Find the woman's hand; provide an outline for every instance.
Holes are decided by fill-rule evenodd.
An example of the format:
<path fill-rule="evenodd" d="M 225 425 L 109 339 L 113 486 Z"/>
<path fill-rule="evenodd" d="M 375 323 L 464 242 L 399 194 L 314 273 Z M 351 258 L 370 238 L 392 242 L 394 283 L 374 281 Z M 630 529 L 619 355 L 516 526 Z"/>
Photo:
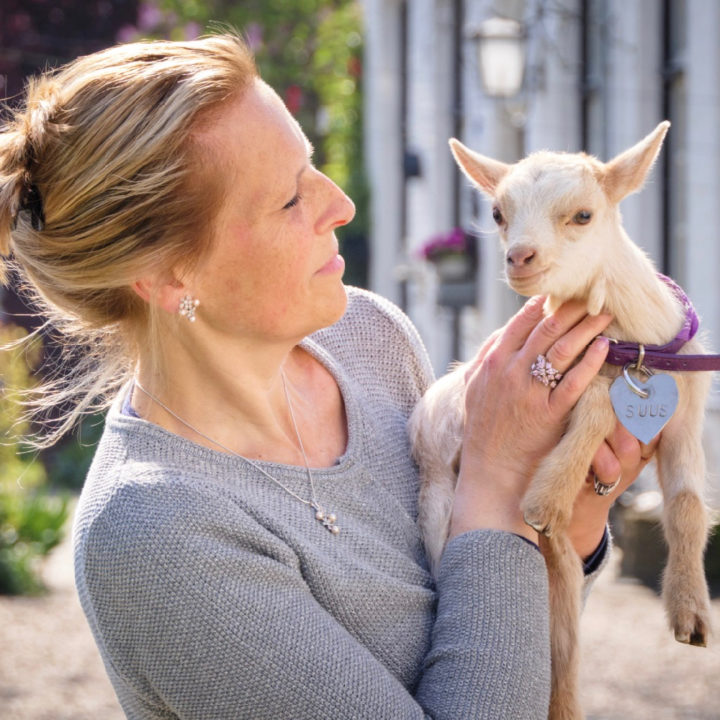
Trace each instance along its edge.
<path fill-rule="evenodd" d="M 608 340 L 597 337 L 611 321 L 610 315 L 588 316 L 583 305 L 576 302 L 567 302 L 549 317 L 543 317 L 543 297 L 531 299 L 503 328 L 492 335 L 466 369 L 466 416 L 461 464 L 450 527 L 450 537 L 472 529 L 489 528 L 509 530 L 537 542 L 537 533 L 525 524 L 518 506 L 538 463 L 558 442 L 565 428 L 568 414 L 601 367 L 607 354 Z M 554 367 L 566 376 L 552 392 L 531 376 L 530 369 L 538 354 L 546 355 Z M 573 367 L 573 362 L 584 351 L 583 357 Z"/>
<path fill-rule="evenodd" d="M 637 478 L 639 474 L 652 457 L 660 437 L 658 436 L 645 446 L 618 422 L 612 433 L 601 445 L 596 452 L 585 484 L 578 494 L 573 509 L 573 514 L 567 534 L 579 556 L 584 559 L 590 556 L 597 548 L 603 536 L 608 519 L 609 510 L 616 500 Z M 617 486 L 607 495 L 598 495 L 594 489 L 595 476 L 604 485 L 611 486 L 619 480 Z"/>

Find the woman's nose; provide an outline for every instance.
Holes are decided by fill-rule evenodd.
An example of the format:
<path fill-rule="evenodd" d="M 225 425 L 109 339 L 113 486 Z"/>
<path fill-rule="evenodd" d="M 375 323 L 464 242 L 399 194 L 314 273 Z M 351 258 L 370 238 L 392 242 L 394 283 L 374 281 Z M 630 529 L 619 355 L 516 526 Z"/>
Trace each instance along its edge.
<path fill-rule="evenodd" d="M 339 202 L 341 207 L 338 213 L 338 218 L 335 222 L 334 227 L 339 227 L 350 223 L 354 217 L 356 212 L 356 208 L 354 203 L 343 191 L 338 188 L 341 196 Z"/>
<path fill-rule="evenodd" d="M 325 186 L 326 192 L 326 202 L 327 204 L 318 221 L 318 232 L 325 232 L 347 224 L 351 222 L 355 215 L 356 210 L 353 201 L 328 177 L 323 174 L 322 181 Z"/>

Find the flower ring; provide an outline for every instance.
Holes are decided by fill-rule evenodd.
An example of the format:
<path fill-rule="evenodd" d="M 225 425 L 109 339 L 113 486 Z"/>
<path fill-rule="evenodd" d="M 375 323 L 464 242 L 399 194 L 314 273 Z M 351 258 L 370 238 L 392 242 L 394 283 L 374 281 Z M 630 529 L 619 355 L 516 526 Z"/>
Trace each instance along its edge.
<path fill-rule="evenodd" d="M 554 389 L 562 377 L 562 373 L 555 369 L 545 355 L 539 354 L 535 362 L 532 364 L 530 372 L 533 377 L 544 385 Z"/>

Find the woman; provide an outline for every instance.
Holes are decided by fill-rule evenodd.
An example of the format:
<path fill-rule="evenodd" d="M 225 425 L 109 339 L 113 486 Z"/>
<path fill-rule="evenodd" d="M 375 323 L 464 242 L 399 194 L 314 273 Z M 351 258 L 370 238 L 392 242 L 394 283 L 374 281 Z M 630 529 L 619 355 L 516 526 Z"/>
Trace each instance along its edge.
<path fill-rule="evenodd" d="M 87 56 L 29 86 L 27 107 L 5 128 L 0 141 L 0 237 L 5 255 L 11 252 L 56 325 L 93 351 L 72 371 L 67 385 L 47 401 L 78 391 L 80 411 L 99 395 L 116 395 L 80 500 L 74 526 L 76 580 L 81 601 L 119 700 L 128 718 L 540 718 L 546 714 L 549 692 L 547 577 L 535 534 L 522 520 L 518 505 L 537 462 L 559 439 L 567 413 L 602 364 L 608 343 L 596 337 L 609 322 L 569 303 L 543 321 L 539 299 L 532 300 L 482 348 L 467 384 L 467 429 L 451 533 L 436 585 L 430 579 L 416 525 L 417 473 L 409 455 L 404 423 L 432 376 L 423 346 L 409 321 L 392 305 L 368 292 L 345 288 L 334 230 L 353 219 L 353 203 L 311 162 L 311 146 L 276 94 L 258 78 L 250 54 L 237 38 L 227 35 L 183 43 L 130 44 Z M 578 498 L 572 531 L 576 548 L 596 571 L 606 553 L 605 523 L 614 494 L 601 496 L 589 485 Z M 631 483 L 642 465 L 639 444 L 619 429 L 595 456 L 596 486 Z M 553 391 L 530 378 L 530 365 L 541 352 L 566 376 Z"/>

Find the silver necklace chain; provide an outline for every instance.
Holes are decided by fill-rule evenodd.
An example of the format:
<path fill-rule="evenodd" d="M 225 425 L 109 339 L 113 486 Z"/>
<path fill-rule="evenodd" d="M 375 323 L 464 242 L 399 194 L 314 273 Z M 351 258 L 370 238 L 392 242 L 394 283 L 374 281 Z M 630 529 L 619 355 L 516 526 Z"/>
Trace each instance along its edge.
<path fill-rule="evenodd" d="M 302 503 L 312 508 L 315 512 L 315 519 L 319 522 L 334 535 L 339 534 L 340 528 L 336 523 L 337 519 L 335 513 L 326 513 L 316 498 L 313 477 L 301 437 L 299 432 L 284 373 L 281 373 L 283 387 L 293 426 L 301 453 L 303 457 L 311 492 L 311 500 L 305 499 L 294 492 L 254 461 L 239 454 L 199 430 L 181 417 L 141 385 L 138 380 L 134 379 L 134 385 L 150 399 L 178 421 L 198 435 L 213 444 L 221 448 L 228 453 L 237 457 L 253 467 L 272 481 L 290 495 Z"/>

